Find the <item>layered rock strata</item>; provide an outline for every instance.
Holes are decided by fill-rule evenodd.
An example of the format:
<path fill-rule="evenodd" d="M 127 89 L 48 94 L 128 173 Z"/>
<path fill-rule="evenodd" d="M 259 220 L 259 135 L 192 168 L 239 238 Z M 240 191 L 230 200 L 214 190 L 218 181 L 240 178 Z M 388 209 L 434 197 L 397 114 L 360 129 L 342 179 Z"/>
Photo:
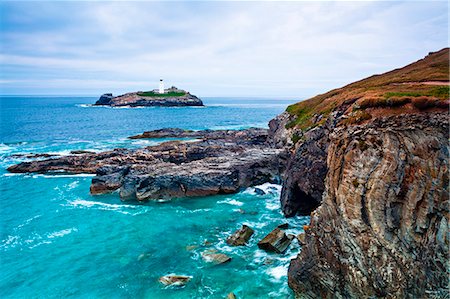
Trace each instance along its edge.
<path fill-rule="evenodd" d="M 330 138 L 326 184 L 322 205 L 312 214 L 311 225 L 306 234 L 306 243 L 297 259 L 292 261 L 289 270 L 289 285 L 298 294 L 306 298 L 337 298 L 360 298 L 379 297 L 400 298 L 430 298 L 448 291 L 448 248 L 449 240 L 448 225 L 449 201 L 448 184 L 449 126 L 447 113 L 434 113 L 380 118 L 361 126 L 343 127 L 334 131 Z"/>

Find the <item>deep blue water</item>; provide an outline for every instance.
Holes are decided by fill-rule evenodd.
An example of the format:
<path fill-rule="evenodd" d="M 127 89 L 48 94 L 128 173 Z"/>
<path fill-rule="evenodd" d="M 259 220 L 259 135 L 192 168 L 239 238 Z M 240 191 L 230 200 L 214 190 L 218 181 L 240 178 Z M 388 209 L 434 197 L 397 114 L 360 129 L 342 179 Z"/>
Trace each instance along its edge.
<path fill-rule="evenodd" d="M 268 121 L 298 99 L 288 100 L 236 98 L 203 98 L 207 108 L 124 108 L 88 107 L 97 99 L 93 97 L 0 97 L 0 226 L 0 298 L 223 298 L 232 291 L 240 298 L 293 298 L 287 284 L 286 271 L 289 261 L 300 249 L 295 240 L 285 255 L 268 254 L 258 249 L 256 243 L 277 225 L 286 222 L 279 210 L 279 193 L 256 196 L 251 188 L 234 195 L 180 199 L 165 203 L 151 203 L 144 205 L 122 204 L 117 194 L 94 196 L 89 194 L 90 177 L 86 175 L 67 176 L 27 175 L 13 175 L 6 172 L 6 167 L 22 160 L 10 156 L 17 153 L 40 153 L 47 152 L 65 154 L 77 149 L 103 150 L 121 147 L 133 148 L 153 144 L 164 140 L 130 140 L 126 137 L 149 130 L 167 127 L 178 127 L 186 129 L 236 129 L 254 126 L 266 127 Z M 247 247 L 230 247 L 224 242 L 227 236 L 245 223 L 255 229 L 255 233 Z M 158 277 L 170 273 L 190 275 L 192 279 L 184 288 L 164 288 L 158 281 Z M 209 249 L 216 249 L 231 256 L 232 262 L 212 267 L 202 260 L 201 253 Z M 287 220 L 291 225 L 289 232 L 297 234 L 309 220 L 304 217 Z"/>

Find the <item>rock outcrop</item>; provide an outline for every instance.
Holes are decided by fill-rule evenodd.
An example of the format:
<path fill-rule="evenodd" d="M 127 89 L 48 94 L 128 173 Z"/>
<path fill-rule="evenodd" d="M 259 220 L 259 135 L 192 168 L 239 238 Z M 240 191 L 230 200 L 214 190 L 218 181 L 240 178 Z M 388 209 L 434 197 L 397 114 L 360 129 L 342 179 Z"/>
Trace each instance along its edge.
<path fill-rule="evenodd" d="M 299 103 L 289 106 L 286 111 L 274 119 L 269 124 L 269 139 L 273 146 L 287 148 L 291 153 L 288 159 L 286 172 L 283 176 L 283 188 L 281 196 L 282 211 L 288 218 L 297 214 L 307 215 L 320 205 L 325 187 L 324 181 L 328 170 L 327 161 L 329 136 L 338 125 L 350 125 L 367 122 L 373 119 L 387 115 L 425 113 L 448 109 L 449 48 L 440 51 L 431 53 L 423 59 L 404 67 L 384 74 L 373 76 L 368 78 L 328 92 Z M 427 84 L 430 80 L 434 84 Z"/>
<path fill-rule="evenodd" d="M 161 94 L 155 91 L 139 92 L 133 92 L 114 97 L 111 93 L 103 94 L 94 105 L 110 106 L 115 107 L 119 107 L 123 106 L 134 107 L 157 106 L 171 107 L 176 106 L 203 106 L 203 102 L 197 97 L 184 90 L 181 90 L 174 87 L 166 89 L 164 94 Z"/>
<path fill-rule="evenodd" d="M 283 253 L 285 252 L 292 241 L 294 237 L 293 235 L 287 235 L 284 231 L 279 228 L 276 228 L 272 231 L 261 240 L 257 245 L 259 248 L 269 252 Z"/>
<path fill-rule="evenodd" d="M 243 225 L 243 226 L 227 238 L 226 242 L 228 245 L 235 246 L 245 246 L 251 237 L 254 234 L 254 230 L 246 225 Z"/>
<path fill-rule="evenodd" d="M 189 282 L 192 278 L 191 276 L 182 275 L 170 274 L 171 275 L 166 275 L 159 278 L 159 282 L 166 286 L 183 286 Z"/>
<path fill-rule="evenodd" d="M 289 286 L 306 298 L 336 298 L 336 293 L 345 298 L 387 297 L 392 298 L 429 298 L 440 293 L 448 292 L 449 244 L 448 222 L 449 204 L 448 182 L 449 162 L 449 132 L 448 115 L 444 113 L 384 117 L 361 126 L 339 128 L 332 133 L 329 147 L 327 183 L 322 205 L 312 214 L 311 225 L 306 234 L 306 243 L 297 259 L 292 261 L 289 270 Z"/>
<path fill-rule="evenodd" d="M 192 142 L 173 141 L 141 149 L 117 149 L 110 151 L 98 153 L 88 153 L 38 161 L 24 162 L 7 168 L 10 172 L 23 173 L 31 172 L 42 173 L 62 172 L 71 173 L 95 173 L 90 189 L 92 194 L 101 194 L 118 190 L 121 199 L 142 201 L 155 200 L 166 200 L 178 197 L 202 196 L 237 192 L 242 188 L 278 180 L 284 160 L 283 150 L 269 147 L 266 142 L 267 130 L 263 129 L 249 129 L 241 131 L 213 131 L 196 132 L 196 136 L 202 139 Z"/>
<path fill-rule="evenodd" d="M 288 107 L 286 116 L 274 121 L 284 121 L 284 126 L 272 124 L 270 134 L 277 138 L 274 144 L 286 144 L 289 135 L 293 145 L 289 147 L 290 154 L 284 175 L 281 202 L 284 214 L 290 216 L 311 214 L 311 224 L 305 227 L 305 234 L 298 237 L 302 249 L 297 258 L 291 261 L 288 276 L 289 285 L 299 298 L 443 298 L 448 295 L 449 243 L 448 223 L 449 219 L 449 114 L 449 48 L 429 54 L 426 58 L 400 69 L 368 78 Z"/>

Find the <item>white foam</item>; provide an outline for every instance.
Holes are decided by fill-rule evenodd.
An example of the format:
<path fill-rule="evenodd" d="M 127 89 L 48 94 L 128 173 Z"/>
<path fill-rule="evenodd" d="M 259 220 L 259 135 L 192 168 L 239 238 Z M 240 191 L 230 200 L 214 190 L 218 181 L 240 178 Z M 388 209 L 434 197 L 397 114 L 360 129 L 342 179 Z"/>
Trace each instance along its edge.
<path fill-rule="evenodd" d="M 140 140 L 133 141 L 132 144 L 137 145 L 141 145 L 145 146 L 156 145 L 162 142 L 157 142 L 149 140 L 143 139 L 138 139 Z"/>
<path fill-rule="evenodd" d="M 78 187 L 79 183 L 78 181 L 75 181 L 67 185 L 67 190 L 71 190 L 77 187 Z"/>
<path fill-rule="evenodd" d="M 2 143 L 0 143 L 0 153 L 6 153 L 10 152 L 10 151 L 15 149 L 15 148 Z"/>
<path fill-rule="evenodd" d="M 265 184 L 258 185 L 251 187 L 250 187 L 243 191 L 244 192 L 242 193 L 255 195 L 256 194 L 255 189 L 256 188 L 260 189 L 266 193 L 271 193 L 280 194 L 282 189 L 282 186 L 278 184 L 268 183 L 263 183 Z"/>
<path fill-rule="evenodd" d="M 281 207 L 280 206 L 279 202 L 275 203 L 267 202 L 266 203 L 265 205 L 266 209 L 271 210 L 277 210 Z"/>
<path fill-rule="evenodd" d="M 127 214 L 136 215 L 147 212 L 147 207 L 143 206 L 136 205 L 116 204 L 111 204 L 100 202 L 90 201 L 81 199 L 77 199 L 68 203 L 69 206 L 71 206 L 79 208 L 95 208 L 100 210 L 115 211 L 116 211 L 123 214 Z M 140 210 L 136 213 L 131 213 L 125 210 Z"/>
<path fill-rule="evenodd" d="M 241 206 L 245 203 L 232 199 L 227 199 L 225 200 L 217 202 L 219 203 L 223 203 L 237 206 Z"/>
<path fill-rule="evenodd" d="M 25 175 L 21 173 L 6 173 L 2 175 L 5 177 L 20 176 L 21 176 Z"/>
<path fill-rule="evenodd" d="M 69 178 L 86 177 L 93 177 L 96 175 L 94 174 L 82 173 L 80 174 L 35 174 L 31 176 L 34 178 Z"/>
<path fill-rule="evenodd" d="M 58 231 L 53 232 L 47 235 L 47 238 L 51 239 L 55 238 L 62 237 L 71 233 L 74 232 L 79 231 L 75 228 L 68 228 L 70 229 L 66 229 Z"/>
<path fill-rule="evenodd" d="M 283 277 L 287 276 L 287 266 L 278 266 L 276 267 L 270 268 L 267 270 L 266 271 L 267 274 L 271 276 L 277 280 L 281 280 Z"/>
<path fill-rule="evenodd" d="M 25 226 L 35 219 L 36 219 L 42 216 L 43 215 L 37 215 L 35 216 L 30 218 L 26 220 L 25 221 L 25 222 L 17 226 L 16 229 L 17 229 L 21 228 Z"/>

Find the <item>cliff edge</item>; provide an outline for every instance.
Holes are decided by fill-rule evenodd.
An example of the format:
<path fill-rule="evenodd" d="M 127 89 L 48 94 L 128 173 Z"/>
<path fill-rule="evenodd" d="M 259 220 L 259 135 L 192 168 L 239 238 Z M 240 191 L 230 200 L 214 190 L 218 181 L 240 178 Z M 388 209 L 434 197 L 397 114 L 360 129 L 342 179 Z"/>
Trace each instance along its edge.
<path fill-rule="evenodd" d="M 290 286 L 299 298 L 439 298 L 448 293 L 449 245 L 448 221 L 449 119 L 449 48 L 431 53 L 423 59 L 402 68 L 380 75 L 373 76 L 288 107 L 286 112 L 271 121 L 269 131 L 272 143 L 278 147 L 288 147 L 290 151 L 286 171 L 283 176 L 283 187 L 281 201 L 283 212 L 286 216 L 311 215 L 311 224 L 306 229 L 306 242 L 297 258 L 291 261 L 288 275 Z"/>

